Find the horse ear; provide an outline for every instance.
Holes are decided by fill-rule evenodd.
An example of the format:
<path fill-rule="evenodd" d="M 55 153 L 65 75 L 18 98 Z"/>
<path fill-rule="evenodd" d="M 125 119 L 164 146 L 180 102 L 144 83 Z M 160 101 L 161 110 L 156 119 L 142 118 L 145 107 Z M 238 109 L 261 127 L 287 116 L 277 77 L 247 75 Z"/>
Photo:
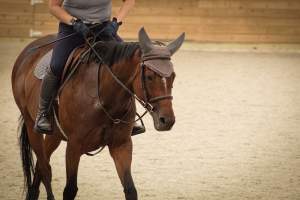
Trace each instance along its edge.
<path fill-rule="evenodd" d="M 168 50 L 172 53 L 170 54 L 172 55 L 180 48 L 183 43 L 185 39 L 185 33 L 182 33 L 178 38 L 169 44 L 167 46 Z"/>
<path fill-rule="evenodd" d="M 152 43 L 149 37 L 144 28 L 145 27 L 142 27 L 139 32 L 139 42 L 143 53 L 146 53 L 150 51 L 153 47 Z"/>

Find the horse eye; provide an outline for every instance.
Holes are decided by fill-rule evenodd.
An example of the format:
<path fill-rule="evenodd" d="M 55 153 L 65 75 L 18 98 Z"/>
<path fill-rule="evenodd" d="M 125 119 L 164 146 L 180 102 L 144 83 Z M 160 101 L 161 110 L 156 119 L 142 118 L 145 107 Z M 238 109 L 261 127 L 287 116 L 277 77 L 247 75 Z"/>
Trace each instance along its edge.
<path fill-rule="evenodd" d="M 153 79 L 153 77 L 151 76 L 146 76 L 146 79 L 150 81 L 154 80 Z"/>

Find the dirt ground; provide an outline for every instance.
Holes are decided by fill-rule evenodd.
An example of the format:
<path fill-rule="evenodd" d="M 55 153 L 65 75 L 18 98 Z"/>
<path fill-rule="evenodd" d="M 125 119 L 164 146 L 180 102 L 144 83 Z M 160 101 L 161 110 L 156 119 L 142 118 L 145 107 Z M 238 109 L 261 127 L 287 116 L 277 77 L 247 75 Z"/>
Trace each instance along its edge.
<path fill-rule="evenodd" d="M 151 200 L 174 200 L 178 199 L 197 200 L 201 199 L 210 200 L 243 200 L 250 199 L 281 200 L 285 199 L 294 200 L 300 199 L 300 54 L 281 51 L 277 53 L 258 51 L 230 51 L 230 47 L 226 47 L 226 51 L 215 51 L 218 47 L 204 49 L 191 48 L 191 44 L 186 46 L 173 57 L 177 76 L 174 88 L 174 108 L 176 116 L 176 123 L 172 131 L 165 133 L 159 133 L 154 130 L 151 118 L 146 116 L 147 133 L 133 138 L 134 148 L 132 172 L 140 199 Z M 0 45 L 0 200 L 7 200 L 21 199 L 23 182 L 16 130 L 19 113 L 13 99 L 11 91 L 10 75 L 13 63 L 20 50 L 27 44 L 29 40 L 9 39 L 2 39 Z M 94 157 L 83 156 L 80 163 L 78 184 L 79 190 L 77 199 L 86 200 L 102 199 L 115 200 L 124 199 L 121 186 L 112 160 L 106 149 L 101 154 Z M 65 182 L 65 169 L 64 158 L 65 144 L 64 142 L 54 154 L 51 161 L 53 173 L 53 187 L 57 200 L 62 199 L 62 193 Z M 41 199 L 45 199 L 45 187 L 41 186 Z"/>

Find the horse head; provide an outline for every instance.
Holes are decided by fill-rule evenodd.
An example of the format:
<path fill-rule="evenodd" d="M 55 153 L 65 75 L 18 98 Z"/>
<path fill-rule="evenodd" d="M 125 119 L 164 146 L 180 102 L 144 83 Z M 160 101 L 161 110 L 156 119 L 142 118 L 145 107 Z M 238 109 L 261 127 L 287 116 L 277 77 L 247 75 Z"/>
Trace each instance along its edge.
<path fill-rule="evenodd" d="M 139 31 L 139 42 L 142 55 L 141 56 L 142 63 L 141 66 L 141 83 L 138 91 L 135 91 L 137 95 L 142 97 L 145 102 L 151 104 L 152 108 L 153 106 L 152 112 L 150 112 L 154 122 L 154 126 L 156 130 L 161 131 L 166 131 L 171 129 L 175 122 L 175 117 L 172 106 L 172 93 L 173 83 L 175 78 L 175 74 L 172 62 L 171 61 L 171 57 L 181 46 L 185 37 L 185 33 L 181 34 L 178 38 L 169 44 L 165 46 L 155 45 L 150 39 L 144 28 Z"/>

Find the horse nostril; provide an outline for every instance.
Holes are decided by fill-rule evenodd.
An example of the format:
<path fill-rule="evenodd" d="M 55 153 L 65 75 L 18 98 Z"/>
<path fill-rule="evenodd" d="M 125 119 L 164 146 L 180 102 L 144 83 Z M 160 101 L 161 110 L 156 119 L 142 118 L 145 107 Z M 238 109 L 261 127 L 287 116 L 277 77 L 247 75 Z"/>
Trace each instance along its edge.
<path fill-rule="evenodd" d="M 166 122 L 165 118 L 164 117 L 160 117 L 159 119 L 162 124 L 165 124 Z"/>

